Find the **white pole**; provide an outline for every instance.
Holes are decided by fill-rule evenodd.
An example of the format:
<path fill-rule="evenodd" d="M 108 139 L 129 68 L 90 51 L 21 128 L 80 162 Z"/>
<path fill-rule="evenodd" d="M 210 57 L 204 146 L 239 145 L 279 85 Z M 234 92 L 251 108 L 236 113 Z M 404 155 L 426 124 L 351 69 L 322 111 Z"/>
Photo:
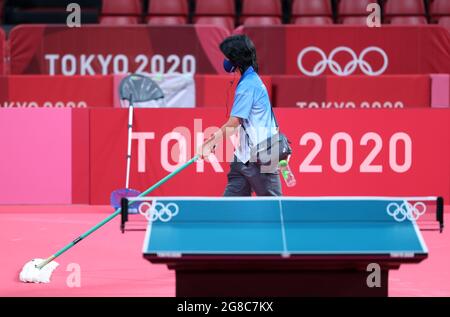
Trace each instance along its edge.
<path fill-rule="evenodd" d="M 130 172 L 131 156 L 132 135 L 133 112 L 133 105 L 130 99 L 129 101 L 129 106 L 128 127 L 128 139 L 127 154 L 127 158 L 126 179 L 126 184 L 125 188 L 128 189 L 129 187 Z"/>

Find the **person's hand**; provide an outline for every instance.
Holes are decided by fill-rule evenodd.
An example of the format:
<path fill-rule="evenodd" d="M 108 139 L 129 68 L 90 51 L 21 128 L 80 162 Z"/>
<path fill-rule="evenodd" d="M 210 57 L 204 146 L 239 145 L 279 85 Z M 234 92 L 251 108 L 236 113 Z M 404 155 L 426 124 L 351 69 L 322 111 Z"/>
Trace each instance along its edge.
<path fill-rule="evenodd" d="M 199 148 L 197 152 L 197 155 L 202 159 L 203 159 L 207 158 L 210 154 L 215 152 L 216 145 L 215 145 L 213 141 L 214 139 L 214 135 L 211 136 L 211 137 L 206 140 L 205 141 Z"/>
<path fill-rule="evenodd" d="M 206 157 L 205 153 L 205 149 L 204 146 L 206 145 L 202 144 L 197 150 L 197 155 L 198 155 L 200 159 L 204 159 L 205 155 Z"/>
<path fill-rule="evenodd" d="M 199 147 L 197 154 L 202 159 L 207 159 L 209 155 L 215 153 L 215 151 L 216 145 L 213 145 L 209 143 L 206 143 Z"/>

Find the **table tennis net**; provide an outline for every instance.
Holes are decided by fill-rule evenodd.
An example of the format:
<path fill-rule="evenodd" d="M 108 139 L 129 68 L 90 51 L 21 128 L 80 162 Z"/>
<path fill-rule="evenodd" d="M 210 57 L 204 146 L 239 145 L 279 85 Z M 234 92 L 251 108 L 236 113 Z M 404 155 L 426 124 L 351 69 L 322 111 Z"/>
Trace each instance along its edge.
<path fill-rule="evenodd" d="M 322 223 L 320 222 L 376 223 L 383 222 L 395 224 L 411 221 L 417 223 L 420 230 L 438 230 L 442 232 L 444 225 L 443 199 L 439 197 L 303 197 L 261 198 L 257 197 L 247 198 L 181 197 L 124 197 L 122 201 L 121 226 L 122 232 L 129 231 L 145 231 L 149 221 L 167 223 L 214 222 L 278 222 L 283 221 L 287 223 L 301 222 Z"/>

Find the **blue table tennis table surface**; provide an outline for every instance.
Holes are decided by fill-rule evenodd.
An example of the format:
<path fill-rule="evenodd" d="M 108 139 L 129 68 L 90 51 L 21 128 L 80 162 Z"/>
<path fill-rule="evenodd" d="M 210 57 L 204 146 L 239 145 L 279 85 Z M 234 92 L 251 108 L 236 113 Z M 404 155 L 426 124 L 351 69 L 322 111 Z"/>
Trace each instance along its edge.
<path fill-rule="evenodd" d="M 192 197 L 160 197 L 152 199 L 158 203 L 160 215 L 167 221 L 155 220 L 148 223 L 143 249 L 143 254 L 178 255 L 278 255 L 286 256 L 295 255 L 386 255 L 402 257 L 412 257 L 418 255 L 427 255 L 428 251 L 415 220 L 398 221 L 386 212 L 388 203 L 402 204 L 402 200 L 386 198 L 335 198 L 275 197 L 238 197 L 234 198 Z"/>

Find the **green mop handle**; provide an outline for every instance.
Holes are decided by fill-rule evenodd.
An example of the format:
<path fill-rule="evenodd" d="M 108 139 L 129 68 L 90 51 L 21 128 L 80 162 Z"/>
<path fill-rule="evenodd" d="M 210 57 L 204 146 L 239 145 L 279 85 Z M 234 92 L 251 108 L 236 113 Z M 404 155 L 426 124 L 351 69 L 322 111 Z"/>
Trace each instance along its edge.
<path fill-rule="evenodd" d="M 121 213 L 121 208 L 117 208 L 115 212 L 87 231 L 81 235 L 61 249 L 41 263 L 35 267 L 42 269 L 46 265 L 74 246 L 76 244 L 85 238 L 104 225 Z M 197 155 L 192 158 L 192 159 L 185 163 L 174 171 L 150 187 L 139 195 L 138 197 L 142 197 L 146 196 L 153 191 L 172 178 L 180 172 L 196 161 L 200 157 Z M 133 203 L 131 201 L 129 204 Z"/>

